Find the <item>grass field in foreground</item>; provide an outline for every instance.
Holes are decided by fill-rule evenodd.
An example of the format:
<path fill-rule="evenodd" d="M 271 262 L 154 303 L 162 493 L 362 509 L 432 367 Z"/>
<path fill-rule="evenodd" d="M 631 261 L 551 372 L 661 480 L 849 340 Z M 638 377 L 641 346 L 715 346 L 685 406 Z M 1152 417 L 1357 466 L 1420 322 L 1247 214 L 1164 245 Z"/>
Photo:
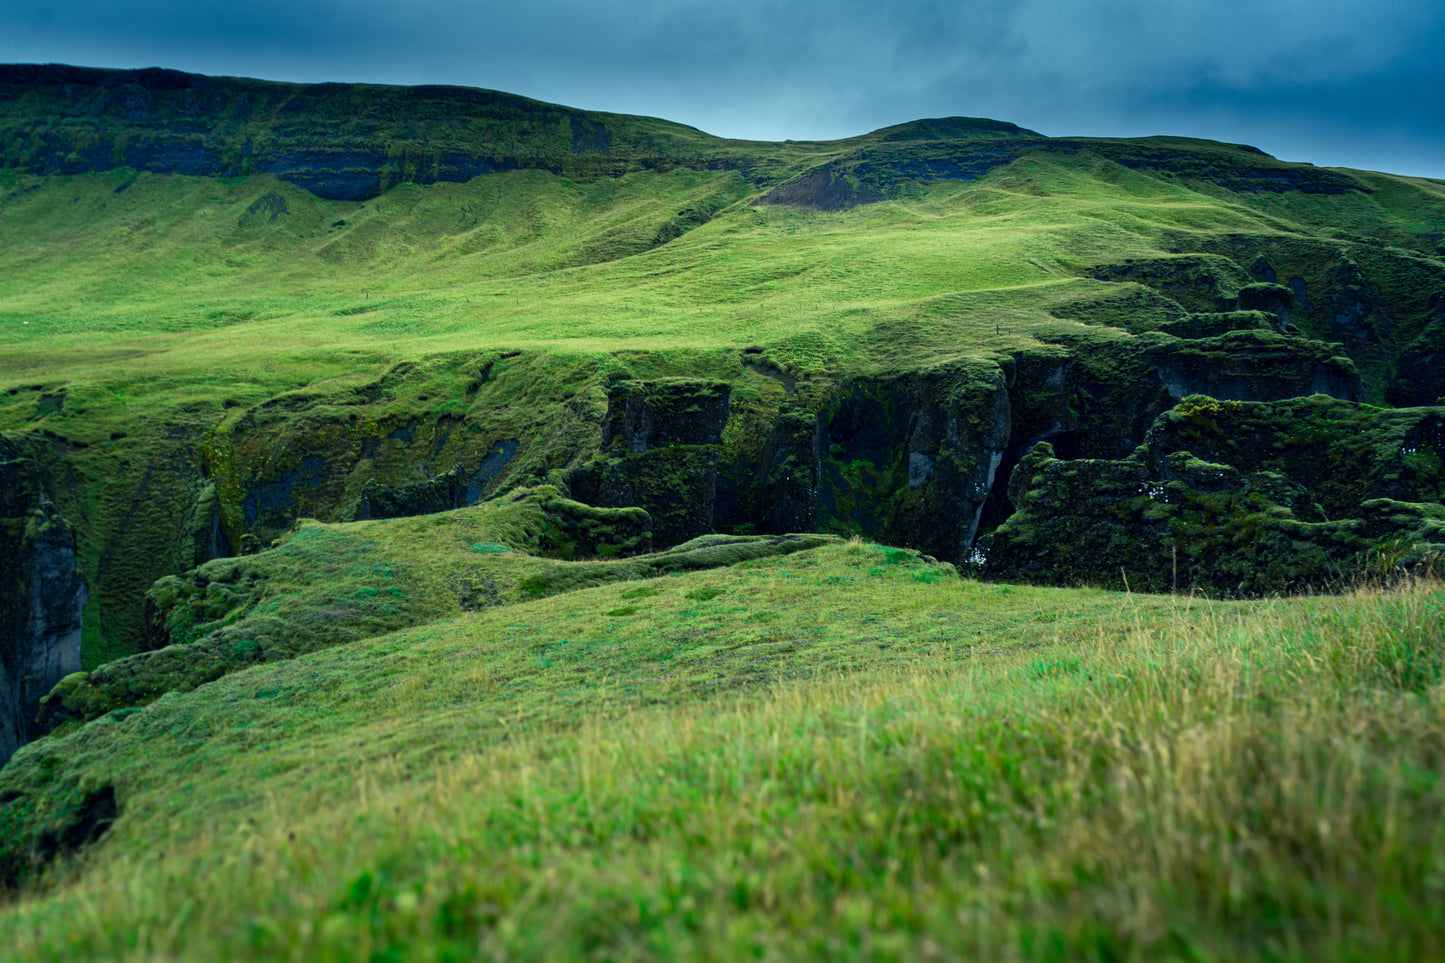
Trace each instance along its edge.
<path fill-rule="evenodd" d="M 887 550 L 856 543 L 729 569 L 591 589 L 464 617 L 248 671 L 22 753 L 57 756 L 48 773 L 114 780 L 124 816 L 88 859 L 0 913 L 0 940 L 21 958 L 343 960 L 538 958 L 1426 959 L 1445 951 L 1445 781 L 1445 591 L 1430 583 L 1340 597 L 1225 603 L 931 580 L 917 564 L 889 565 Z M 728 692 L 690 684 L 727 662 Z"/>

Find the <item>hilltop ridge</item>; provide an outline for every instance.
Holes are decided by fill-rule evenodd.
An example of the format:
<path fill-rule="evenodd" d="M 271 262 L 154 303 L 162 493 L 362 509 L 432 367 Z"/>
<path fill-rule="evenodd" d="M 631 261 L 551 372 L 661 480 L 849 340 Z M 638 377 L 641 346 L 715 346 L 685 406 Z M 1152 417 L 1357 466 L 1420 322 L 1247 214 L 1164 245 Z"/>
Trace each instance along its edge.
<path fill-rule="evenodd" d="M 1297 189 L 1333 192 L 1358 188 L 1347 178 L 1276 160 L 1253 148 L 1175 138 L 1054 140 L 1004 121 L 957 117 L 922 119 L 835 141 L 789 141 L 784 144 L 728 140 L 663 120 L 560 107 L 513 94 L 459 86 L 396 86 L 334 83 L 304 84 L 214 77 L 158 68 L 127 70 L 49 65 L 0 65 L 0 165 L 36 174 L 75 174 L 125 168 L 162 173 L 229 177 L 269 173 L 327 199 L 365 200 L 402 183 L 463 182 L 481 174 L 526 168 L 580 176 L 619 176 L 631 170 L 738 169 L 759 185 L 769 185 L 825 162 L 830 173 L 861 177 L 867 191 L 853 202 L 882 198 L 900 177 L 972 179 L 1016 157 L 1024 146 L 1064 152 L 1095 148 L 1118 154 L 1125 164 L 1162 169 L 1183 162 L 1178 147 L 1209 152 L 1213 176 L 1266 190 Z M 1254 170 L 1262 157 L 1272 162 L 1269 170 Z M 1000 151 L 979 147 L 997 141 Z"/>

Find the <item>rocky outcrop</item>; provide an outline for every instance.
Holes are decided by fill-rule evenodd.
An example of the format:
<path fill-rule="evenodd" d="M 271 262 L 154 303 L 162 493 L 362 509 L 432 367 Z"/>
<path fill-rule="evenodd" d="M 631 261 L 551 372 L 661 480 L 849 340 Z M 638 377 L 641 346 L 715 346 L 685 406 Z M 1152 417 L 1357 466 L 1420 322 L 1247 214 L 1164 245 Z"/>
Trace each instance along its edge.
<path fill-rule="evenodd" d="M 1250 283 L 1250 279 L 1234 261 L 1220 255 L 1194 254 L 1163 258 L 1135 259 L 1095 267 L 1091 275 L 1096 280 L 1118 283 L 1130 282 L 1153 288 L 1191 312 L 1221 312 L 1235 308 L 1239 290 Z"/>
<path fill-rule="evenodd" d="M 1258 310 L 1240 310 L 1236 311 L 1186 314 L 1162 325 L 1156 330 L 1182 339 L 1195 340 L 1219 337 L 1237 331 L 1274 331 L 1279 321 L 1274 314 Z"/>
<path fill-rule="evenodd" d="M 801 206 L 827 211 L 836 211 L 883 200 L 884 196 L 881 192 L 859 184 L 856 177 L 850 179 L 837 169 L 820 168 L 796 180 L 779 186 L 758 199 L 757 204 Z"/>
<path fill-rule="evenodd" d="M 819 491 L 819 514 L 841 530 L 859 531 L 889 543 L 908 545 L 949 561 L 957 560 L 971 543 L 1011 435 L 1011 408 L 1006 371 L 997 364 L 957 363 L 893 378 L 851 383 L 822 412 L 824 450 Z"/>
<path fill-rule="evenodd" d="M 458 357 L 446 377 L 428 385 L 429 372 L 412 363 L 398 364 L 371 382 L 344 393 L 282 395 L 233 414 L 213 430 L 203 449 L 206 473 L 219 493 L 221 535 L 238 550 L 249 533 L 263 547 L 282 535 L 300 517 L 353 521 L 430 513 L 464 507 L 494 494 L 515 471 L 525 446 L 507 428 L 483 424 L 466 413 L 481 395 L 496 391 L 495 379 L 508 365 L 498 354 Z M 415 414 L 395 402 L 398 396 L 418 396 Z M 434 403 L 427 391 L 446 391 L 444 406 Z"/>
<path fill-rule="evenodd" d="M 1052 584 L 1092 584 L 1149 591 L 1196 589 L 1212 595 L 1254 595 L 1336 587 L 1365 568 L 1397 567 L 1437 558 L 1445 551 L 1445 510 L 1440 505 L 1445 479 L 1440 456 L 1445 449 L 1441 410 L 1381 411 L 1322 397 L 1263 404 L 1190 397 L 1158 420 L 1145 445 L 1126 460 L 1058 459 L 1048 444 L 1037 445 L 1013 472 L 1009 487 L 1018 511 L 982 542 L 973 560 L 987 577 Z"/>
<path fill-rule="evenodd" d="M 1403 350 L 1396 364 L 1395 376 L 1392 380 L 1389 392 L 1390 402 L 1400 405 L 1439 405 L 1445 397 L 1445 295 L 1441 295 L 1431 304 L 1430 319 L 1422 333 Z"/>
<path fill-rule="evenodd" d="M 1271 281 L 1245 285 L 1239 291 L 1237 308 L 1241 311 L 1257 311 L 1266 312 L 1274 316 L 1281 330 L 1288 326 L 1289 315 L 1294 303 L 1294 296 L 1291 288 Z"/>
<path fill-rule="evenodd" d="M 672 545 L 712 531 L 722 433 L 728 419 L 731 386 L 725 382 L 669 379 L 648 382 L 627 380 L 613 382 L 607 389 L 608 405 L 603 438 L 604 454 L 569 474 L 568 488 L 579 500 L 604 507 L 640 507 L 651 516 L 653 537 L 660 545 Z"/>
<path fill-rule="evenodd" d="M 1199 393 L 1226 400 L 1257 401 L 1322 394 L 1349 400 L 1363 400 L 1363 383 L 1352 361 L 1335 353 L 1337 346 L 1255 329 L 1230 331 L 1218 336 L 1151 344 L 1144 352 L 1157 368 L 1158 377 L 1175 401 Z"/>
<path fill-rule="evenodd" d="M 794 393 L 765 422 L 743 409 L 738 433 L 754 440 L 730 445 L 726 472 L 718 472 L 721 439 L 731 430 L 726 384 L 702 381 L 614 382 L 604 429 L 605 455 L 568 474 L 571 494 L 593 504 L 642 507 L 652 516 L 654 537 L 664 546 L 710 530 L 858 532 L 883 542 L 909 546 L 955 563 L 967 556 L 978 535 L 1004 520 L 1014 510 L 1004 482 L 1031 445 L 1050 439 L 1066 457 L 1124 457 L 1139 444 L 1156 416 L 1186 395 L 1204 392 L 1230 400 L 1272 400 L 1322 392 L 1353 400 L 1361 395 L 1359 375 L 1330 345 L 1280 333 L 1263 310 L 1190 317 L 1215 335 L 1183 338 L 1157 332 L 1136 338 L 1075 336 L 994 359 L 956 361 L 888 376 L 813 387 L 806 404 Z"/>
<path fill-rule="evenodd" d="M 1355 260 L 1346 255 L 1341 255 L 1330 268 L 1327 284 L 1332 293 L 1327 309 L 1328 324 L 1332 337 L 1347 343 L 1352 342 L 1368 345 L 1376 344 L 1389 334 L 1389 319 L 1383 313 L 1374 289 Z"/>
<path fill-rule="evenodd" d="M 476 503 L 507 467 L 519 449 L 519 442 L 508 440 L 496 443 L 489 454 L 475 467 L 458 465 L 431 479 L 397 485 L 386 485 L 373 477 L 367 480 L 358 497 L 341 512 L 341 521 L 354 521 L 412 516 L 452 510 Z"/>
<path fill-rule="evenodd" d="M 1214 399 L 1193 398 L 1157 418 L 1136 457 L 1158 475 L 1171 452 L 1188 451 L 1207 461 L 1226 463 L 1245 472 L 1273 471 L 1308 489 L 1328 518 L 1350 518 L 1362 503 L 1380 498 L 1415 503 L 1445 503 L 1445 408 L 1382 409 L 1321 396 L 1251 404 Z"/>
<path fill-rule="evenodd" d="M 35 721 L 42 697 L 63 677 L 80 669 L 82 614 L 87 598 L 87 584 L 76 568 L 75 539 L 69 525 L 47 498 L 38 465 L 8 440 L 0 439 L 0 765 L 19 747 L 41 734 Z"/>

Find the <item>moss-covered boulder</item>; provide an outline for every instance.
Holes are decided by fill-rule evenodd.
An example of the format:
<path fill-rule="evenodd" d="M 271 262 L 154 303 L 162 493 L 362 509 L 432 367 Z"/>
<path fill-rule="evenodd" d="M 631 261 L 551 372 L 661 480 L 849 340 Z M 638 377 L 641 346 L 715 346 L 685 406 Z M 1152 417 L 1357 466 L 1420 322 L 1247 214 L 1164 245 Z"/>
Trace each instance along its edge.
<path fill-rule="evenodd" d="M 1157 475 L 1171 453 L 1185 449 L 1206 460 L 1225 463 L 1246 471 L 1274 471 L 1309 489 L 1329 518 L 1352 517 L 1363 502 L 1383 498 L 1407 502 L 1440 503 L 1445 495 L 1445 408 L 1382 409 L 1323 396 L 1251 403 L 1192 396 L 1158 418 L 1147 435 L 1141 457 Z"/>
<path fill-rule="evenodd" d="M 1294 303 L 1294 296 L 1290 287 L 1269 281 L 1247 284 L 1239 290 L 1237 307 L 1241 311 L 1257 311 L 1267 313 L 1275 317 L 1282 329 L 1287 326 L 1289 315 Z"/>

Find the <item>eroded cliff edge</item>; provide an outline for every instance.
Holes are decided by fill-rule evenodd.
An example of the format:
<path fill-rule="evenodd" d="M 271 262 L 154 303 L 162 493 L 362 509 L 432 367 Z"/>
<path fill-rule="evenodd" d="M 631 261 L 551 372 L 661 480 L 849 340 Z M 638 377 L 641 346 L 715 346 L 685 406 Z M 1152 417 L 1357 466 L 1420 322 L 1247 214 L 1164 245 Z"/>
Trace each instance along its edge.
<path fill-rule="evenodd" d="M 8 439 L 0 437 L 0 765 L 20 746 L 41 734 L 36 718 L 40 701 L 61 678 L 80 669 L 82 613 L 88 596 L 86 581 L 77 569 L 74 533 L 47 496 L 38 464 Z"/>

